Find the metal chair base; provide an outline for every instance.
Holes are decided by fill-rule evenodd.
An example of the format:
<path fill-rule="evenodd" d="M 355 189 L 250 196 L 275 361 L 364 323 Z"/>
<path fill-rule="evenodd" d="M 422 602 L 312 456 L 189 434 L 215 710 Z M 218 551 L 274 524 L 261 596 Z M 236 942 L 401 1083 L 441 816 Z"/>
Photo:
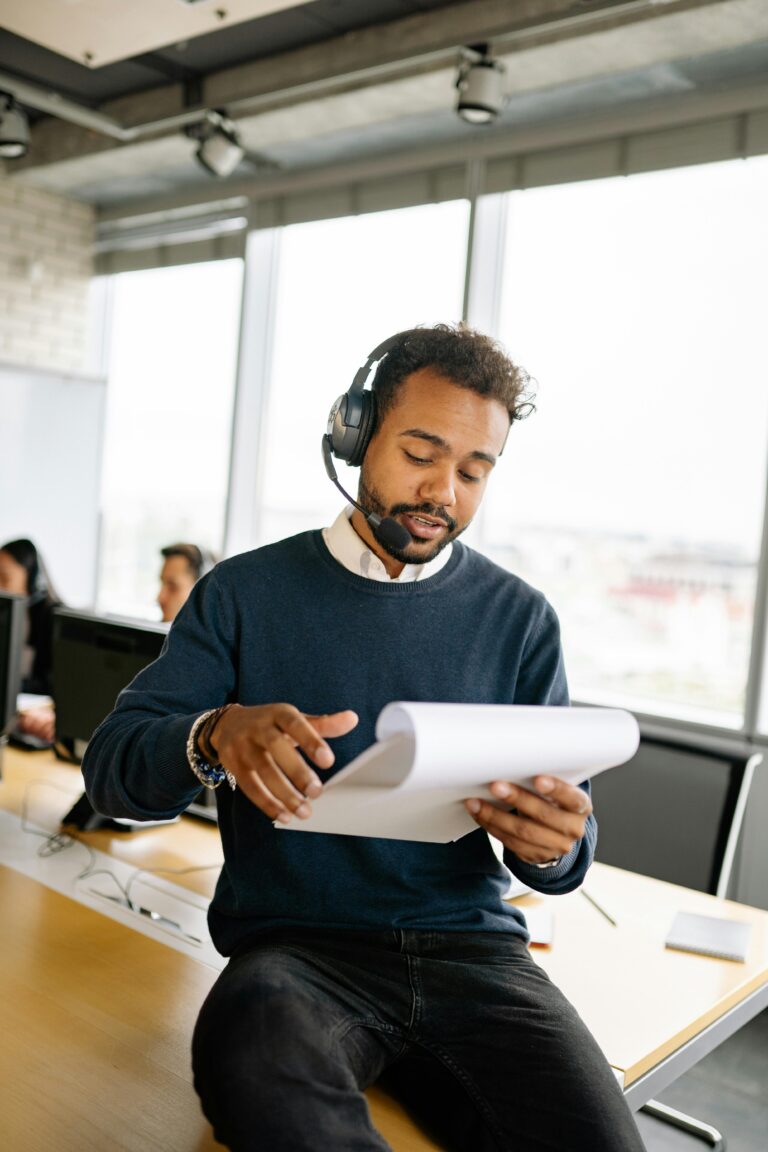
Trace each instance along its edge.
<path fill-rule="evenodd" d="M 673 1108 L 654 1100 L 649 1100 L 640 1110 L 659 1120 L 682 1130 L 704 1141 L 717 1152 L 725 1152 L 726 1146 L 726 1140 L 717 1129 Z"/>

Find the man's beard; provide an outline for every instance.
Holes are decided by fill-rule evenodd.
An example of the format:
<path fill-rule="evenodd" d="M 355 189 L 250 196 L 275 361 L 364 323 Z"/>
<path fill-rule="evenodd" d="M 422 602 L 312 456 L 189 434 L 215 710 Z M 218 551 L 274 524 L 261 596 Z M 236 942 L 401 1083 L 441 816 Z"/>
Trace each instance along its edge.
<path fill-rule="evenodd" d="M 459 527 L 456 520 L 449 515 L 444 507 L 425 503 L 416 505 L 403 503 L 399 503 L 387 508 L 375 488 L 367 484 L 362 472 L 358 488 L 358 502 L 369 512 L 373 512 L 381 518 L 389 517 L 393 518 L 402 513 L 429 516 L 443 521 L 447 527 L 447 531 L 428 553 L 421 551 L 415 552 L 415 546 L 408 545 L 404 548 L 399 548 L 383 540 L 376 529 L 369 525 L 377 541 L 390 557 L 404 564 L 423 564 L 435 559 L 441 551 L 467 528 L 468 524 Z"/>

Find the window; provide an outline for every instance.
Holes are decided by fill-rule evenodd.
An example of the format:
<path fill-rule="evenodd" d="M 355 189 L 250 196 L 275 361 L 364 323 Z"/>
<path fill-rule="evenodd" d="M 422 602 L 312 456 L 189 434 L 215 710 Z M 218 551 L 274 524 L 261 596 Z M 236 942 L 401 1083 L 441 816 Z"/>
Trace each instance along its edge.
<path fill-rule="evenodd" d="M 102 499 L 102 530 L 98 599 L 100 609 L 130 615 L 159 617 L 155 603 L 161 561 L 159 548 L 183 540 L 220 551 L 226 506 L 242 273 L 241 260 L 226 261 L 120 274 L 113 280 L 113 303 Z"/>
<path fill-rule="evenodd" d="M 343 500 L 327 479 L 321 461 L 320 444 L 332 402 L 347 388 L 369 352 L 386 337 L 406 327 L 461 319 L 469 210 L 466 200 L 291 226 L 282 231 L 269 399 L 265 421 L 263 498 L 259 544 L 332 522 Z M 354 496 L 357 488 L 357 471 L 338 464 L 339 480 Z"/>
<path fill-rule="evenodd" d="M 538 380 L 538 412 L 512 430 L 504 461 L 488 493 L 482 526 L 485 551 L 545 592 L 560 616 L 573 697 L 732 727 L 742 724 L 754 606 L 768 439 L 763 269 L 768 265 L 768 233 L 763 225 L 768 188 L 768 159 L 757 159 L 510 193 L 499 335 L 511 354 Z"/>

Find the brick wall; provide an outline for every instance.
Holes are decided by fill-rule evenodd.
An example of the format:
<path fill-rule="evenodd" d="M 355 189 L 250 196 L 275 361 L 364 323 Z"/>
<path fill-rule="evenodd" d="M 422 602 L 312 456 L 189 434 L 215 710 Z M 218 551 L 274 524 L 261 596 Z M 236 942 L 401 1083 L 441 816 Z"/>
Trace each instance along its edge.
<path fill-rule="evenodd" d="M 93 274 L 94 211 L 90 206 L 21 185 L 0 175 L 0 361 L 70 372 L 87 370 L 88 287 Z"/>

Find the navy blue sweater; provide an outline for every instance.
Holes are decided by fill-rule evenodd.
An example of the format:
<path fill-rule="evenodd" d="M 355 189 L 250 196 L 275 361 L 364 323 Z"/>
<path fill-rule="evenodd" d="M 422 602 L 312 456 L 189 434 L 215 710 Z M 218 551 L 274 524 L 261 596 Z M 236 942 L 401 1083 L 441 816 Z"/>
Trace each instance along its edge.
<path fill-rule="evenodd" d="M 316 530 L 225 561 L 197 584 L 171 629 L 160 658 L 136 677 L 91 739 L 82 767 L 89 798 L 97 811 L 112 816 L 153 819 L 179 814 L 200 788 L 186 760 L 185 744 L 193 719 L 204 711 L 232 700 L 247 705 L 286 701 L 313 715 L 353 709 L 361 719 L 352 733 L 333 741 L 336 772 L 374 741 L 376 716 L 391 700 L 568 705 L 556 615 L 540 593 L 457 541 L 449 562 L 436 575 L 414 583 L 381 583 L 355 575 L 337 563 Z M 241 792 L 218 788 L 219 825 L 226 857 L 208 917 L 214 942 L 224 955 L 261 928 L 285 925 L 346 929 L 420 928 L 448 931 L 526 931 L 521 911 L 502 900 L 509 881 L 481 828 L 448 845 L 280 831 Z M 591 816 L 584 839 L 554 869 L 538 870 L 507 853 L 506 863 L 521 880 L 544 892 L 566 892 L 579 885 L 592 859 L 596 830 Z"/>

